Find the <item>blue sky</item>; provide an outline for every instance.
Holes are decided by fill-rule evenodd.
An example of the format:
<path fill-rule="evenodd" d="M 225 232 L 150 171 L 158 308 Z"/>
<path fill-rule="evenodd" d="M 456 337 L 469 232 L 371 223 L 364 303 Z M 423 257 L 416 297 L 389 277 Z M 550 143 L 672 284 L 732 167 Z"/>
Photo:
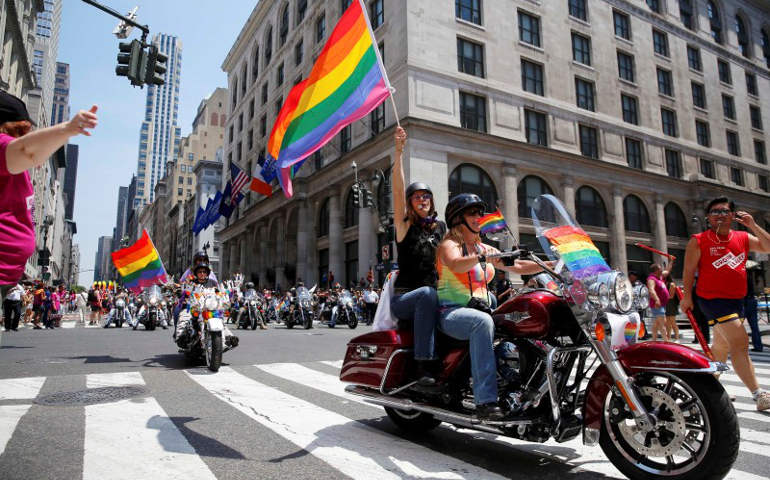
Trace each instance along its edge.
<path fill-rule="evenodd" d="M 80 245 L 82 270 L 93 269 L 98 236 L 111 235 L 115 223 L 118 187 L 129 183 L 136 170 L 139 131 L 143 117 L 146 89 L 132 88 L 127 78 L 114 75 L 119 40 L 111 33 L 118 20 L 79 0 L 63 0 L 58 60 L 71 65 L 70 104 L 73 113 L 95 104 L 99 106 L 99 125 L 91 137 L 77 136 L 71 140 L 80 147 L 74 218 L 79 229 L 74 241 Z M 138 22 L 149 26 L 151 34 L 162 32 L 180 37 L 183 45 L 181 72 L 179 123 L 183 135 L 189 134 L 198 104 L 218 86 L 226 86 L 226 75 L 221 69 L 221 64 L 255 5 L 256 1 L 234 0 L 215 2 L 199 0 L 102 0 L 105 4 L 124 14 L 138 4 Z M 78 283 L 85 285 L 91 284 L 93 272 L 82 272 Z M 141 32 L 134 28 L 130 39 L 138 38 Z"/>

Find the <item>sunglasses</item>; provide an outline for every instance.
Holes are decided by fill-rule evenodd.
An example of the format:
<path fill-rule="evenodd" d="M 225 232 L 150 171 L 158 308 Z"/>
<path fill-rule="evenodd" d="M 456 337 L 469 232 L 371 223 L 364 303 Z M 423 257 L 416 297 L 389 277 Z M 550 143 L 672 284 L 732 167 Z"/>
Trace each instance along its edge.
<path fill-rule="evenodd" d="M 728 215 L 733 212 L 732 211 L 728 209 L 714 209 L 709 211 L 709 215 L 714 216 L 724 216 Z"/>
<path fill-rule="evenodd" d="M 484 211 L 482 209 L 474 208 L 470 209 L 465 212 L 465 215 L 470 216 L 476 216 L 480 217 L 484 215 Z"/>
<path fill-rule="evenodd" d="M 412 196 L 412 199 L 417 199 L 415 200 L 422 201 L 431 200 L 432 198 L 432 194 L 430 193 L 423 193 L 421 194 L 417 193 Z"/>

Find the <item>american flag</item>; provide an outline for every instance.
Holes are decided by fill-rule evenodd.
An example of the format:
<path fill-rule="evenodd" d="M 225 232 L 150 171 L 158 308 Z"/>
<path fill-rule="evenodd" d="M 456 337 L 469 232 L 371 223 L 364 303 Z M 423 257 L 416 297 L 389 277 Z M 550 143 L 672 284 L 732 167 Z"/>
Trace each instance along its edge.
<path fill-rule="evenodd" d="M 234 206 L 237 199 L 242 190 L 251 180 L 248 175 L 243 172 L 235 163 L 231 162 L 230 165 L 231 171 L 232 187 L 231 202 Z"/>

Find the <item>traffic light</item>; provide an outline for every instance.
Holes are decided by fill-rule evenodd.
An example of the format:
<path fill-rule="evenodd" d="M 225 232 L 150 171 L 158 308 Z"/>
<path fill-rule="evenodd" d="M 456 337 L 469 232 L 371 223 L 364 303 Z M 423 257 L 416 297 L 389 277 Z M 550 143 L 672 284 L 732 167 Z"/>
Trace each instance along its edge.
<path fill-rule="evenodd" d="M 143 59 L 144 69 L 144 83 L 151 85 L 164 85 L 165 81 L 164 76 L 166 69 L 167 56 L 159 52 L 158 48 L 154 45 L 150 45 Z"/>
<path fill-rule="evenodd" d="M 364 195 L 364 207 L 367 208 L 374 208 L 374 206 L 373 193 L 369 190 L 368 189 L 364 189 L 363 191 Z"/>
<path fill-rule="evenodd" d="M 132 85 L 136 86 L 140 86 L 144 83 L 140 71 L 140 64 L 142 59 L 143 53 L 142 43 L 138 40 L 134 40 L 131 42 L 119 42 L 119 49 L 120 53 L 116 56 L 118 64 L 115 71 L 117 76 L 124 76 L 128 77 Z"/>
<path fill-rule="evenodd" d="M 352 187 L 353 203 L 353 207 L 356 208 L 361 208 L 361 201 L 360 190 L 358 184 L 354 184 Z"/>

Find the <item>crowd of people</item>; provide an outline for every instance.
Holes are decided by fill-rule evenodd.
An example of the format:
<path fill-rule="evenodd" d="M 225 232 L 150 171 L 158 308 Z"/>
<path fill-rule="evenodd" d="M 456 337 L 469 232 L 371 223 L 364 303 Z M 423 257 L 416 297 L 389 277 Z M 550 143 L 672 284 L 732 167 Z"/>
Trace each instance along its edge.
<path fill-rule="evenodd" d="M 18 331 L 19 325 L 31 325 L 35 329 L 53 329 L 58 326 L 63 314 L 78 312 L 80 306 L 78 302 L 79 294 L 73 289 L 67 289 L 63 284 L 57 287 L 46 285 L 39 281 L 37 282 L 20 282 L 9 288 L 3 302 L 4 331 Z"/>

